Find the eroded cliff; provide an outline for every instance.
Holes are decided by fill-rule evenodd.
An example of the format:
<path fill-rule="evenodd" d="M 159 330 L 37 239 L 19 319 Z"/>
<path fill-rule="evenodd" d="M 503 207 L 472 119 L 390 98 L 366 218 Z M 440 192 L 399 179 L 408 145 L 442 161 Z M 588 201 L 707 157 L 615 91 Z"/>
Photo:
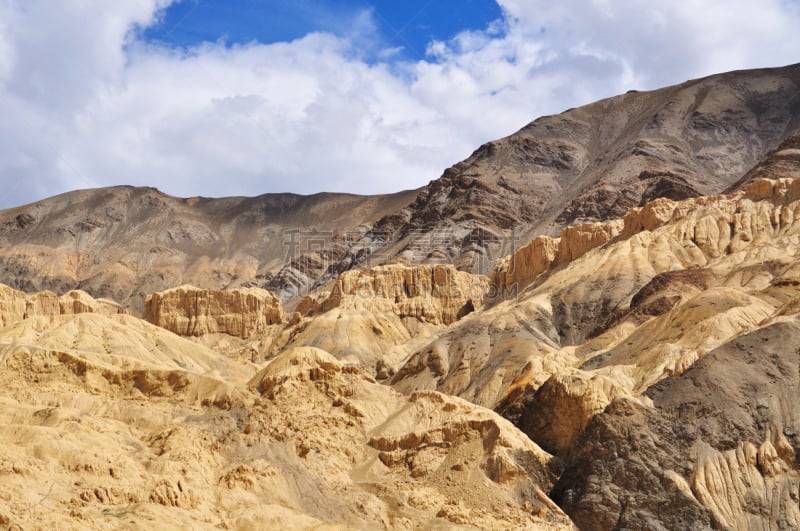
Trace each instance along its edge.
<path fill-rule="evenodd" d="M 147 321 L 182 336 L 199 336 L 217 333 L 221 333 L 245 339 L 267 332 L 270 326 L 283 323 L 285 319 L 281 301 L 269 291 L 256 288 L 240 288 L 229 290 L 206 290 L 188 286 L 183 286 L 152 294 L 146 298 L 143 318 Z"/>

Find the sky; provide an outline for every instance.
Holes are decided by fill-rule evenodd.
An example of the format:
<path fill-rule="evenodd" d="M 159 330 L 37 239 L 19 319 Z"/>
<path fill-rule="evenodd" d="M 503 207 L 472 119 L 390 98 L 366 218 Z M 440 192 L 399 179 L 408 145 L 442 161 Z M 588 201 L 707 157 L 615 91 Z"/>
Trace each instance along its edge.
<path fill-rule="evenodd" d="M 485 142 L 508 135 L 536 118 L 631 90 L 653 89 L 724 71 L 800 63 L 800 0 L 561 0 L 165 0 L 0 0 L 0 208 L 11 207 L 75 189 L 127 184 L 153 186 L 177 197 L 255 195 L 271 192 L 314 193 L 318 192 L 385 193 L 421 187 Z"/>

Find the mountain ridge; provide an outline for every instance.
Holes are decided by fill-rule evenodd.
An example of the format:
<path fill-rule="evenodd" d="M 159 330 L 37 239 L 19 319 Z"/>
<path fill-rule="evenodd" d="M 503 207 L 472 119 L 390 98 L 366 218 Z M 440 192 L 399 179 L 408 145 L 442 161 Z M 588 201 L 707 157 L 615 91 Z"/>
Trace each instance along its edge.
<path fill-rule="evenodd" d="M 202 288 L 257 287 L 271 290 L 286 302 L 333 281 L 341 272 L 366 265 L 454 263 L 461 270 L 488 275 L 495 260 L 539 235 L 555 235 L 566 225 L 621 217 L 627 210 L 657 197 L 677 199 L 722 192 L 747 174 L 759 161 L 800 129 L 800 64 L 785 67 L 719 74 L 652 91 L 629 93 L 535 120 L 508 137 L 487 143 L 423 188 L 381 196 L 321 193 L 310 196 L 265 194 L 256 197 L 204 198 L 177 198 L 146 188 L 120 187 L 73 192 L 0 212 L 0 282 L 31 291 L 80 289 L 130 304 L 134 311 L 141 311 L 146 294 L 186 282 Z M 129 252 L 113 250 L 114 242 L 127 240 Z M 107 279 L 110 269 L 126 280 L 120 284 Z M 48 211 L 50 227 L 41 227 L 42 217 Z M 80 220 L 70 210 L 86 212 Z"/>

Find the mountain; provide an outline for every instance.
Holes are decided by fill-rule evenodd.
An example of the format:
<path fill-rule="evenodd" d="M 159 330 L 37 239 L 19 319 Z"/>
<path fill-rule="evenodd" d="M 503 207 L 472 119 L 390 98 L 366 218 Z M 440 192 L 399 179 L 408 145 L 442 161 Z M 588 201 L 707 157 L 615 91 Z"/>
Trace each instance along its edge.
<path fill-rule="evenodd" d="M 0 258 L 9 287 L 0 285 L 0 477 L 0 526 L 91 529 L 114 527 L 355 529 L 792 529 L 800 527 L 800 132 L 800 66 L 723 74 L 656 91 L 628 94 L 536 121 L 514 135 L 488 144 L 421 190 L 380 197 L 268 195 L 256 198 L 178 199 L 150 189 L 124 187 L 74 192 L 0 213 Z"/>
<path fill-rule="evenodd" d="M 359 239 L 374 222 L 412 200 L 417 192 L 411 191 L 392 195 L 368 197 L 345 194 L 319 194 L 312 196 L 269 194 L 253 198 L 174 198 L 151 188 L 119 187 L 72 192 L 0 213 L 0 280 L 15 288 L 29 291 L 82 289 L 99 297 L 105 297 L 128 304 L 141 313 L 145 296 L 154 291 L 185 284 L 214 288 L 261 286 L 278 291 L 287 286 L 276 281 L 283 267 L 290 265 L 298 276 L 308 273 L 315 277 L 320 274 L 321 264 L 343 255 L 347 239 Z"/>
<path fill-rule="evenodd" d="M 186 283 L 205 288 L 259 287 L 271 290 L 285 300 L 297 300 L 310 289 L 325 286 L 346 270 L 385 263 L 423 264 L 454 263 L 459 269 L 482 274 L 491 273 L 494 261 L 540 234 L 554 235 L 566 225 L 621 217 L 627 210 L 659 197 L 681 199 L 724 191 L 746 175 L 765 155 L 800 131 L 800 64 L 787 67 L 722 74 L 650 92 L 632 92 L 556 115 L 539 118 L 511 136 L 487 144 L 422 189 L 385 196 L 365 197 L 342 194 L 321 194 L 305 197 L 288 194 L 269 194 L 253 198 L 173 198 L 153 189 L 122 187 L 74 192 L 0 212 L 0 282 L 28 291 L 82 289 L 98 297 L 112 298 L 140 312 L 147 294 Z"/>
<path fill-rule="evenodd" d="M 430 183 L 409 207 L 378 222 L 375 233 L 392 233 L 395 244 L 388 256 L 414 264 L 432 260 L 452 261 L 460 268 L 486 274 L 492 260 L 509 253 L 513 247 L 541 234 L 555 235 L 566 225 L 622 217 L 626 211 L 658 197 L 681 199 L 722 192 L 743 176 L 771 150 L 800 131 L 800 64 L 782 68 L 735 72 L 713 76 L 650 92 L 631 92 L 553 116 L 541 117 L 508 137 L 485 144 L 464 161 L 446 170 L 441 178 Z M 349 256 L 335 273 L 350 267 Z M 419 233 L 431 235 L 419 245 Z"/>

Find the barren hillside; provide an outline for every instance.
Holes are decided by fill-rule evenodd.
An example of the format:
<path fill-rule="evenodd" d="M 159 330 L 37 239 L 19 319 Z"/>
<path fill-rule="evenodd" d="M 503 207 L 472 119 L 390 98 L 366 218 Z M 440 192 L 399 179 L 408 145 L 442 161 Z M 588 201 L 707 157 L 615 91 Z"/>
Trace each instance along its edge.
<path fill-rule="evenodd" d="M 554 235 L 569 224 L 622 217 L 627 210 L 661 196 L 675 200 L 721 192 L 737 182 L 765 156 L 800 129 L 800 64 L 782 68 L 726 73 L 650 92 L 633 92 L 552 116 L 541 117 L 511 136 L 487 144 L 422 189 L 386 196 L 364 197 L 341 194 L 321 194 L 305 197 L 288 194 L 269 194 L 253 198 L 174 198 L 152 189 L 122 187 L 72 192 L 0 213 L 0 282 L 28 291 L 82 289 L 97 297 L 113 298 L 140 313 L 146 294 L 186 283 L 205 288 L 261 287 L 275 292 L 282 300 L 296 299 L 312 287 L 325 285 L 346 270 L 385 263 L 425 264 L 452 263 L 461 270 L 490 274 L 493 261 L 540 234 Z"/>
<path fill-rule="evenodd" d="M 249 529 L 789 529 L 800 527 L 800 150 L 800 67 L 724 74 L 649 93 L 632 93 L 536 121 L 514 135 L 489 144 L 422 190 L 372 198 L 336 195 L 180 200 L 151 189 L 120 188 L 74 192 L 0 213 L 0 311 L 0 526 L 16 529 L 198 528 Z M 499 256 L 512 231 L 528 236 Z"/>

